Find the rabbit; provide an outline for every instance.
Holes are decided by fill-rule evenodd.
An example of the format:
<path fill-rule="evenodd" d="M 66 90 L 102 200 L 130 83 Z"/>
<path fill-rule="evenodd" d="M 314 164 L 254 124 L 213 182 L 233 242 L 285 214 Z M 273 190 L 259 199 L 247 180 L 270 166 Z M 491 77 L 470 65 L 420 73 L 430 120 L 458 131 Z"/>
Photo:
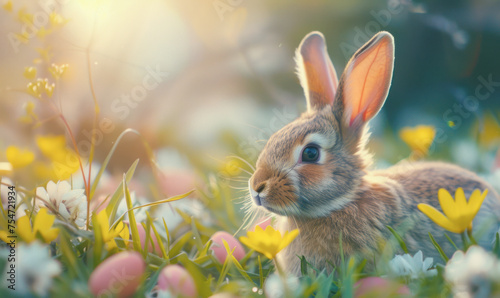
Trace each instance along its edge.
<path fill-rule="evenodd" d="M 300 257 L 304 256 L 307 262 L 317 269 L 331 272 L 341 261 L 340 235 L 342 239 L 342 251 L 345 258 L 352 256 L 365 258 L 369 262 L 380 254 L 380 243 L 391 243 L 394 252 L 402 251 L 397 243 L 389 230 L 387 225 L 399 231 L 411 255 L 421 250 L 425 257 L 433 257 L 436 262 L 441 258 L 429 239 L 428 231 L 432 233 L 449 258 L 455 250 L 444 235 L 446 231 L 434 223 L 416 207 L 420 203 L 426 203 L 440 210 L 437 191 L 443 187 L 453 195 L 458 187 L 462 187 L 468 199 L 474 189 L 490 190 L 474 222 L 475 233 L 486 219 L 494 222 L 481 240 L 481 245 L 491 248 L 500 216 L 500 199 L 494 188 L 474 173 L 454 165 L 438 162 L 416 162 L 396 165 L 385 170 L 370 170 L 372 159 L 365 146 L 369 136 L 367 122 L 377 114 L 384 104 L 391 84 L 394 62 L 394 38 L 389 32 L 379 32 L 353 55 L 339 80 L 327 52 L 325 40 L 321 32 L 311 32 L 302 41 L 296 53 L 296 60 L 299 77 L 307 103 L 307 111 L 271 136 L 257 159 L 255 171 L 248 181 L 249 190 L 254 206 L 277 217 L 277 228 L 281 231 L 299 229 L 299 236 L 277 255 L 277 260 L 286 272 L 297 275 L 301 273 Z M 446 232 L 458 246 L 462 244 L 460 235 Z"/>

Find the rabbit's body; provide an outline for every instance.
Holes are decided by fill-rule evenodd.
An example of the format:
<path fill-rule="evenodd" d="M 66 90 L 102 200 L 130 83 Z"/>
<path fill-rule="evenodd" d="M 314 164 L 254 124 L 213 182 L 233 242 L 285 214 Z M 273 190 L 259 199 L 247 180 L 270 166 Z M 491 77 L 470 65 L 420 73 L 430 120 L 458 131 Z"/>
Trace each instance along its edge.
<path fill-rule="evenodd" d="M 426 203 L 439 209 L 438 192 L 442 187 L 453 194 L 461 186 L 468 198 L 475 188 L 481 191 L 488 189 L 489 193 L 476 217 L 474 232 L 483 226 L 480 221 L 493 220 L 487 227 L 488 232 L 481 237 L 481 244 L 486 246 L 492 243 L 500 215 L 500 199 L 492 187 L 473 173 L 449 164 L 433 162 L 416 162 L 397 165 L 385 170 L 370 171 L 371 155 L 366 152 L 365 144 L 368 139 L 367 124 L 381 109 L 386 99 L 392 77 L 394 54 L 394 40 L 388 32 L 379 33 L 357 51 L 348 63 L 339 81 L 326 51 L 325 41 L 321 33 L 313 32 L 306 36 L 297 50 L 297 61 L 301 82 L 305 92 L 308 110 L 297 119 L 271 136 L 257 161 L 256 170 L 249 181 L 250 194 L 257 206 L 280 216 L 279 229 L 286 230 L 298 228 L 300 232 L 299 237 L 278 255 L 287 271 L 296 274 L 300 273 L 300 259 L 301 255 L 317 269 L 330 269 L 328 263 L 338 264 L 340 259 L 339 235 L 342 235 L 342 245 L 344 256 L 360 255 L 371 261 L 380 251 L 387 240 L 393 237 L 386 225 L 396 229 L 404 239 L 410 252 L 415 253 L 419 250 L 438 261 L 439 256 L 429 239 L 430 231 L 447 254 L 454 250 L 444 234 L 444 230 L 435 224 L 416 207 L 421 203 Z M 457 245 L 461 245 L 460 235 L 449 233 Z"/>
<path fill-rule="evenodd" d="M 381 245 L 385 245 L 392 235 L 386 226 L 388 225 L 399 231 L 403 237 L 410 253 L 414 254 L 421 249 L 425 257 L 433 257 L 438 263 L 441 259 L 437 251 L 430 241 L 428 233 L 431 232 L 449 258 L 455 250 L 443 233 L 451 237 L 456 244 L 461 246 L 462 242 L 460 235 L 448 232 L 438 226 L 416 208 L 419 203 L 425 203 L 440 209 L 437 195 L 439 188 L 444 188 L 453 193 L 457 187 L 463 187 L 467 198 L 474 189 L 486 189 L 490 190 L 473 225 L 481 227 L 483 221 L 489 218 L 494 222 L 500 218 L 500 200 L 493 188 L 475 174 L 450 164 L 434 162 L 416 162 L 411 164 L 397 165 L 385 170 L 370 171 L 361 177 L 361 183 L 354 195 L 353 200 L 341 210 L 333 211 L 329 216 L 314 218 L 293 218 L 281 217 L 278 221 L 278 228 L 283 231 L 299 228 L 300 233 L 295 242 L 279 254 L 279 260 L 289 273 L 300 275 L 300 260 L 298 256 L 303 256 L 311 265 L 320 270 L 324 269 L 331 270 L 329 263 L 338 265 L 341 261 L 339 242 L 340 233 L 342 236 L 342 247 L 345 259 L 355 255 L 368 260 L 369 264 L 381 253 Z M 498 225 L 493 224 L 479 241 L 481 245 L 489 247 L 493 246 L 494 235 L 498 230 Z M 396 241 L 392 241 L 392 252 L 403 253 Z"/>

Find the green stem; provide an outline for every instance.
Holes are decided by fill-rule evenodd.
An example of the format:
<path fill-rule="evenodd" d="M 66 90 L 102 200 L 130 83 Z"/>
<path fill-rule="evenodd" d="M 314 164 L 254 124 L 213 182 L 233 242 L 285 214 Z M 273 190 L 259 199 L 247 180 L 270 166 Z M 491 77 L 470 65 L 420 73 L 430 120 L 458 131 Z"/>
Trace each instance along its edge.
<path fill-rule="evenodd" d="M 470 240 L 473 245 L 477 245 L 477 242 L 473 236 L 472 231 L 472 229 L 467 229 L 467 234 Z"/>
<path fill-rule="evenodd" d="M 463 241 L 464 252 L 468 249 L 469 245 L 469 243 L 467 239 L 466 233 L 465 231 L 461 233 L 462 243 Z"/>

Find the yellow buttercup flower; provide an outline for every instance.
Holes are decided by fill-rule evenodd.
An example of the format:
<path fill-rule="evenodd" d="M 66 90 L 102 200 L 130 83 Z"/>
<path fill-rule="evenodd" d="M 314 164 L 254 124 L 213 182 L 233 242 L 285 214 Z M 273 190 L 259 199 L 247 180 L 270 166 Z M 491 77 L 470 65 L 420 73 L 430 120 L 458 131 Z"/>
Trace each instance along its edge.
<path fill-rule="evenodd" d="M 37 234 L 39 234 L 45 243 L 49 243 L 56 239 L 59 232 L 59 228 L 52 228 L 55 219 L 55 215 L 48 214 L 47 209 L 45 208 L 41 208 L 36 216 L 34 217 L 33 226 L 31 225 L 30 220 L 28 215 L 23 216 L 19 218 L 17 222 L 17 226 L 15 232 L 24 242 L 30 243 L 37 239 Z M 12 235 L 12 231 L 6 231 L 0 231 L 0 237 L 4 242 L 9 243 L 11 239 L 8 238 L 8 236 Z"/>
<path fill-rule="evenodd" d="M 122 222 L 119 222 L 114 229 L 110 229 L 108 216 L 105 209 L 104 210 L 97 214 L 95 219 L 97 223 L 93 224 L 98 227 L 102 236 L 103 241 L 107 250 L 109 251 L 117 247 L 117 245 L 115 241 L 115 237 L 121 237 L 126 243 L 129 239 L 129 227 Z"/>
<path fill-rule="evenodd" d="M 281 232 L 276 230 L 271 226 L 267 226 L 265 232 L 260 226 L 256 226 L 255 231 L 251 231 L 247 232 L 247 236 L 240 237 L 240 241 L 247 246 L 263 254 L 270 259 L 273 259 L 279 252 L 290 244 L 299 234 L 299 230 L 297 229 L 291 231 L 287 231 L 283 236 Z"/>
<path fill-rule="evenodd" d="M 429 149 L 434 139 L 435 135 L 435 128 L 432 126 L 420 125 L 413 128 L 407 127 L 400 130 L 399 135 L 402 140 L 411 148 L 413 152 L 418 153 L 422 155 L 427 155 Z"/>
<path fill-rule="evenodd" d="M 9 146 L 6 150 L 6 156 L 8 161 L 12 166 L 14 168 L 21 168 L 25 167 L 33 162 L 35 157 L 34 153 L 27 149 L 19 149 L 18 147 L 14 146 Z"/>
<path fill-rule="evenodd" d="M 439 190 L 438 195 L 439 201 L 444 214 L 440 212 L 430 205 L 424 204 L 419 204 L 418 208 L 433 221 L 442 228 L 454 233 L 461 233 L 467 230 L 472 230 L 472 222 L 479 210 L 488 192 L 487 188 L 483 193 L 478 189 L 474 190 L 467 202 L 463 189 L 460 186 L 456 191 L 454 200 L 448 191 L 443 188 Z"/>
<path fill-rule="evenodd" d="M 57 136 L 39 136 L 36 138 L 36 142 L 41 152 L 52 161 L 52 168 L 58 180 L 66 180 L 74 173 L 78 170 L 80 165 L 78 155 L 72 150 L 66 146 L 66 138 L 62 135 Z"/>
<path fill-rule="evenodd" d="M 12 1 L 10 0 L 6 2 L 2 7 L 4 9 L 9 12 L 12 12 L 13 4 L 12 6 Z"/>

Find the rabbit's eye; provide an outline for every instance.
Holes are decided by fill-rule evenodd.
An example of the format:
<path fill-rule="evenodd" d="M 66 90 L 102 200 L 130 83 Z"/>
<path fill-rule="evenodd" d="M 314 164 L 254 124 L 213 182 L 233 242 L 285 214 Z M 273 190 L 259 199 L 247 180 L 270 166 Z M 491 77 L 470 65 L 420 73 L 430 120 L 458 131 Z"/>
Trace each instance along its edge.
<path fill-rule="evenodd" d="M 302 153 L 302 157 L 301 158 L 302 162 L 316 162 L 319 158 L 319 149 L 315 146 L 309 146 L 305 147 Z"/>

